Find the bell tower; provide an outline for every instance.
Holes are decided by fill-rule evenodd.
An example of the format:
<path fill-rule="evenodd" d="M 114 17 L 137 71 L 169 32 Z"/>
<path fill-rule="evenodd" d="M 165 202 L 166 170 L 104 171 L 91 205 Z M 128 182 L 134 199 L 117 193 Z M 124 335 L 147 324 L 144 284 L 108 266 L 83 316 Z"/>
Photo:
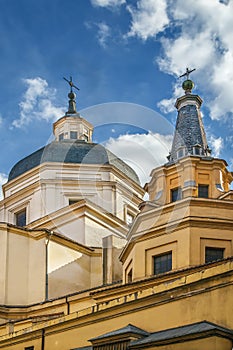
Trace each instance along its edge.
<path fill-rule="evenodd" d="M 145 186 L 149 196 L 149 201 L 142 203 L 140 207 L 141 211 L 132 225 L 127 237 L 128 243 L 121 255 L 125 282 L 135 281 L 146 277 L 168 273 L 167 277 L 169 280 L 169 271 L 189 268 L 232 256 L 233 252 L 233 237 L 232 224 L 233 196 L 230 186 L 233 179 L 233 175 L 227 168 L 227 164 L 225 160 L 213 157 L 207 143 L 200 109 L 202 102 L 200 97 L 192 93 L 195 84 L 188 78 L 191 72 L 188 68 L 185 74 L 187 78 L 183 83 L 184 95 L 178 98 L 175 104 L 178 111 L 176 126 L 171 151 L 167 163 L 151 171 L 151 181 Z"/>
<path fill-rule="evenodd" d="M 178 112 L 175 130 L 172 144 L 171 151 L 168 157 L 168 163 L 161 167 L 157 168 L 152 171 L 152 178 L 147 188 L 151 200 L 156 201 L 159 205 L 168 203 L 185 198 L 190 197 L 218 198 L 220 195 L 229 191 L 232 179 L 232 175 L 228 171 L 226 161 L 211 157 L 211 151 L 208 145 L 202 119 L 201 110 L 202 100 L 200 96 L 192 93 L 194 86 L 193 81 L 189 79 L 189 74 L 194 71 L 187 68 L 185 73 L 180 77 L 187 76 L 187 78 L 182 85 L 185 94 L 176 100 L 175 106 Z"/>

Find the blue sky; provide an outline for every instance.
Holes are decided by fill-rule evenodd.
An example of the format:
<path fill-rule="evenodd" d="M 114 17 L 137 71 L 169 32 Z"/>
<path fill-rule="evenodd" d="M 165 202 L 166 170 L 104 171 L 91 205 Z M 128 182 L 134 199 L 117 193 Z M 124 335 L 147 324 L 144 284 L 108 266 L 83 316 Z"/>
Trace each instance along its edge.
<path fill-rule="evenodd" d="M 86 118 L 96 126 L 95 142 L 104 142 L 114 152 L 143 172 L 142 181 L 148 177 L 150 169 L 164 161 L 170 146 L 172 130 L 176 117 L 174 106 L 175 99 L 182 94 L 180 74 L 188 67 L 197 69 L 192 75 L 196 87 L 194 91 L 204 99 L 202 111 L 209 143 L 215 155 L 226 159 L 231 167 L 233 163 L 232 151 L 233 147 L 233 94 L 233 1 L 204 0 L 65 0 L 0 0 L 0 77 L 2 86 L 0 97 L 0 130 L 1 134 L 0 183 L 4 182 L 11 168 L 18 160 L 36 150 L 51 140 L 52 123 L 67 110 L 67 102 L 68 84 L 61 78 L 71 76 L 80 89 L 77 95 L 78 108 Z M 140 162 L 148 160 L 145 170 Z M 124 154 L 127 147 L 129 154 Z"/>

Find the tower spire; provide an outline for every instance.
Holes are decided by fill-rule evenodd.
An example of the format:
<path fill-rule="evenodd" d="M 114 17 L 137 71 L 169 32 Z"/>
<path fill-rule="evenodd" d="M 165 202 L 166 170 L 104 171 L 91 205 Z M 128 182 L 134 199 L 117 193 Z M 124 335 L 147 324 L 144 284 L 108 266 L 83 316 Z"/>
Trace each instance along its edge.
<path fill-rule="evenodd" d="M 194 87 L 193 81 L 189 79 L 189 74 L 196 70 L 195 69 L 189 70 L 191 69 L 186 68 L 186 72 L 179 77 L 183 77 L 185 76 L 188 78 L 183 82 L 182 86 L 186 94 L 177 99 L 175 106 L 178 111 L 176 126 L 173 140 L 171 152 L 169 156 L 169 161 L 175 161 L 180 158 L 189 155 L 201 156 L 203 157 L 210 156 L 211 152 L 209 148 L 207 143 L 206 136 L 203 124 L 200 109 L 202 103 L 202 99 L 198 95 L 192 94 L 192 90 Z"/>
<path fill-rule="evenodd" d="M 72 114 L 76 114 L 77 113 L 76 106 L 76 95 L 73 91 L 73 88 L 80 90 L 76 85 L 75 86 L 72 80 L 72 76 L 70 76 L 70 80 L 66 79 L 68 78 L 63 77 L 64 80 L 67 81 L 70 86 L 70 91 L 68 95 L 69 101 L 69 107 L 67 113 L 66 111 L 66 115 Z"/>

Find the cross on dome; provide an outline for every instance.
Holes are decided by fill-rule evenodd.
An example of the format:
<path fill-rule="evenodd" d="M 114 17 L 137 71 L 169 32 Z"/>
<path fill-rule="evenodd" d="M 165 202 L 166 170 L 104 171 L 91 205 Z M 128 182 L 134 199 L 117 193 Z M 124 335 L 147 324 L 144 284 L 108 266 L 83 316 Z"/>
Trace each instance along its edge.
<path fill-rule="evenodd" d="M 188 81 L 189 79 L 189 74 L 196 70 L 195 68 L 193 69 L 189 69 L 187 66 L 186 71 L 184 74 L 180 75 L 180 78 L 186 76 Z"/>

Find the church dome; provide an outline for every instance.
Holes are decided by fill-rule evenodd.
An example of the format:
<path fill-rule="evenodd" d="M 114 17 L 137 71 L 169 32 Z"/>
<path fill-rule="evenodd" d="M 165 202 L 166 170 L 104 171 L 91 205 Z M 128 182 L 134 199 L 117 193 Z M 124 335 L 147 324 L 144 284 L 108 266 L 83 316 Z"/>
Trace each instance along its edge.
<path fill-rule="evenodd" d="M 114 166 L 123 173 L 138 184 L 140 184 L 139 178 L 133 169 L 115 155 L 100 144 L 92 143 L 88 143 L 84 141 L 76 140 L 77 141 L 65 140 L 60 141 L 54 141 L 21 160 L 13 166 L 9 174 L 8 181 L 10 181 L 43 163 L 52 162 L 78 164 L 110 165 Z"/>

